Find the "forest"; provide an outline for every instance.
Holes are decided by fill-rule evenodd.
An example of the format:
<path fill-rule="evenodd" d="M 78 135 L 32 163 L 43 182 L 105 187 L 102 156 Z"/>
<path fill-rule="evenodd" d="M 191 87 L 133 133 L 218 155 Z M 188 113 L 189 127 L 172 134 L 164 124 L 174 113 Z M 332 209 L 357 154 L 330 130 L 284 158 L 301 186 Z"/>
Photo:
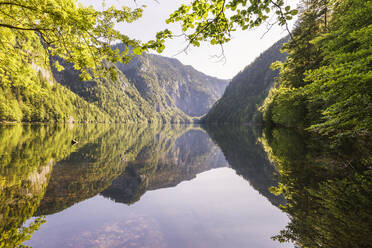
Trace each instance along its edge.
<path fill-rule="evenodd" d="M 371 136 L 372 106 L 371 61 L 372 57 L 371 50 L 372 17 L 370 13 L 372 9 L 371 1 L 350 0 L 352 1 L 317 1 L 304 4 L 298 25 L 293 31 L 292 38 L 283 48 L 289 55 L 285 63 L 277 63 L 273 66 L 280 69 L 280 75 L 275 87 L 271 90 L 262 107 L 263 115 L 265 122 L 286 127 L 304 128 L 313 132 L 338 138 L 343 137 Z"/>

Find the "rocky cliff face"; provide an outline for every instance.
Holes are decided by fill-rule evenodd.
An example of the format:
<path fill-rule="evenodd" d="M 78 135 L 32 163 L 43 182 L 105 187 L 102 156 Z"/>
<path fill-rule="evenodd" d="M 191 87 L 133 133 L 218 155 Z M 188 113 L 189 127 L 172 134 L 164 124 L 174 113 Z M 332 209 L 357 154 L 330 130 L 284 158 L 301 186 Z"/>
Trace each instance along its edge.
<path fill-rule="evenodd" d="M 157 112 L 165 108 L 175 106 L 185 113 L 190 116 L 200 116 L 207 113 L 210 108 L 222 95 L 229 81 L 220 79 L 206 75 L 196 70 L 190 66 L 186 66 L 176 59 L 150 54 L 145 54 L 135 58 L 128 64 L 117 63 L 118 69 L 136 86 L 142 97 L 156 106 Z M 116 48 L 123 49 L 119 44 Z"/>
<path fill-rule="evenodd" d="M 66 69 L 60 72 L 53 70 L 54 76 L 60 84 L 65 86 L 88 102 L 93 103 L 109 115 L 112 121 L 124 123 L 155 122 L 189 122 L 189 117 L 174 105 L 163 105 L 164 93 L 155 91 L 153 93 L 157 98 L 152 101 L 142 95 L 143 87 L 148 87 L 153 87 L 152 81 L 144 80 L 144 86 L 142 87 L 131 82 L 121 71 L 117 70 L 117 80 L 112 80 L 107 78 L 103 79 L 99 79 L 92 81 L 80 81 L 78 71 L 74 70 L 73 65 L 59 61 Z M 157 108 L 160 104 L 164 108 Z"/>

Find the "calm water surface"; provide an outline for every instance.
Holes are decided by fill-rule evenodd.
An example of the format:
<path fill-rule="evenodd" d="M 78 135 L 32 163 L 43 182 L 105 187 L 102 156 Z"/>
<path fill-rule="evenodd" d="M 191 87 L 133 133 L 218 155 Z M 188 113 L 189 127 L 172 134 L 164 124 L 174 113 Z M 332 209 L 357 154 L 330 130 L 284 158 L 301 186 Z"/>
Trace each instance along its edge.
<path fill-rule="evenodd" d="M 288 222 L 287 217 L 254 189 L 243 178 L 239 176 L 230 168 L 220 168 L 201 173 L 193 180 L 181 183 L 173 188 L 160 189 L 146 192 L 139 201 L 129 206 L 121 203 L 117 203 L 100 195 L 79 203 L 58 213 L 46 217 L 47 222 L 33 236 L 30 242 L 25 243 L 37 247 L 288 247 L 276 244 L 269 237 L 278 232 Z"/>
<path fill-rule="evenodd" d="M 281 244 L 270 239 L 288 224 L 288 216 L 277 207 L 285 203 L 284 197 L 271 195 L 268 188 L 277 184 L 273 175 L 275 171 L 251 131 L 238 132 L 237 137 L 222 129 L 205 131 L 200 126 L 167 126 L 159 127 L 88 125 L 61 126 L 1 126 L 0 132 L 1 148 L 1 217 L 0 221 L 2 236 L 0 240 L 7 247 L 15 246 L 19 240 L 24 240 L 23 244 L 34 247 L 154 247 L 158 248 L 209 247 L 243 248 L 293 247 L 290 243 Z M 75 145 L 70 144 L 73 138 L 80 142 Z M 31 239 L 25 237 L 30 233 Z"/>

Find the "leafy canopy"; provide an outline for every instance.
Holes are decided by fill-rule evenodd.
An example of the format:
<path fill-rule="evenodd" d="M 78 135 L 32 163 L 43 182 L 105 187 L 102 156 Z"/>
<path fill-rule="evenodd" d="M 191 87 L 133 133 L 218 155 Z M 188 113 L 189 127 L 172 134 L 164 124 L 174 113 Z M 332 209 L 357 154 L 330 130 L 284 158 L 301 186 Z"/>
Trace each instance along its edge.
<path fill-rule="evenodd" d="M 12 82 L 14 75 L 23 75 L 29 72 L 22 70 L 23 64 L 32 62 L 35 55 L 31 52 L 36 44 L 41 42 L 45 51 L 51 56 L 60 56 L 64 61 L 74 64 L 75 69 L 80 70 L 82 79 L 88 80 L 92 77 L 109 75 L 115 79 L 116 73 L 112 64 L 118 62 L 126 63 L 134 56 L 151 49 L 161 52 L 164 48 L 165 39 L 173 37 L 172 33 L 167 29 L 157 33 L 156 38 L 146 43 L 133 39 L 115 29 L 115 24 L 121 22 L 131 23 L 142 16 L 143 7 L 134 9 L 124 6 L 119 9 L 112 6 L 99 10 L 79 4 L 77 0 L 0 0 L 0 44 L 0 82 Z M 188 5 L 183 5 L 170 16 L 166 23 L 181 22 L 184 34 L 191 45 L 199 46 L 200 41 L 207 41 L 213 44 L 223 44 L 231 39 L 230 33 L 239 27 L 243 29 L 256 27 L 268 19 L 271 12 L 275 12 L 277 16 L 277 22 L 281 25 L 286 25 L 286 21 L 291 19 L 293 15 L 297 14 L 297 10 L 285 5 L 283 0 L 195 0 Z M 124 43 L 126 49 L 122 52 L 112 49 L 112 45 L 118 42 Z M 53 65 L 59 70 L 64 70 L 63 66 L 56 61 Z"/>
<path fill-rule="evenodd" d="M 372 110 L 371 101 L 372 97 L 371 70 L 372 19 L 370 14 L 372 10 L 371 1 L 358 0 L 330 1 L 311 0 L 304 3 L 304 10 L 300 16 L 298 24 L 293 33 L 293 38 L 283 47 L 289 56 L 285 63 L 281 64 L 280 76 L 275 89 L 272 89 L 262 108 L 265 120 L 281 126 L 290 127 L 307 128 L 313 132 L 338 138 L 345 136 L 371 136 Z"/>
<path fill-rule="evenodd" d="M 166 22 L 171 23 L 179 22 L 182 26 L 183 34 L 190 44 L 195 46 L 199 46 L 201 41 L 206 41 L 213 45 L 217 44 L 221 45 L 231 40 L 231 33 L 239 28 L 244 30 L 256 27 L 269 20 L 274 11 L 277 19 L 272 25 L 276 23 L 280 25 L 285 25 L 288 31 L 287 21 L 299 12 L 295 9 L 292 9 L 289 5 L 285 5 L 284 0 L 194 0 L 188 5 L 181 5 L 178 10 L 171 14 L 169 18 Z"/>
<path fill-rule="evenodd" d="M 46 52 L 52 56 L 59 56 L 67 62 L 73 63 L 76 70 L 81 70 L 83 79 L 88 79 L 92 76 L 101 76 L 109 73 L 112 77 L 116 75 L 113 66 L 109 66 L 105 61 L 114 62 L 128 62 L 132 56 L 139 54 L 148 49 L 156 49 L 160 52 L 165 47 L 163 38 L 167 36 L 167 31 L 159 33 L 157 40 L 143 44 L 139 41 L 131 38 L 115 29 L 115 23 L 120 22 L 131 23 L 142 16 L 143 8 L 131 9 L 125 6 L 120 9 L 109 7 L 101 11 L 96 10 L 92 7 L 86 7 L 73 0 L 0 0 L 0 78 L 1 82 L 8 80 L 12 80 L 11 75 L 20 70 L 23 64 L 32 60 L 32 55 L 28 46 L 41 41 Z M 111 50 L 112 43 L 121 42 L 128 48 L 124 51 Z M 57 69 L 62 70 L 62 66 L 57 61 L 54 65 Z M 9 61 L 9 55 L 18 61 Z M 134 48 L 129 51 L 128 46 Z"/>

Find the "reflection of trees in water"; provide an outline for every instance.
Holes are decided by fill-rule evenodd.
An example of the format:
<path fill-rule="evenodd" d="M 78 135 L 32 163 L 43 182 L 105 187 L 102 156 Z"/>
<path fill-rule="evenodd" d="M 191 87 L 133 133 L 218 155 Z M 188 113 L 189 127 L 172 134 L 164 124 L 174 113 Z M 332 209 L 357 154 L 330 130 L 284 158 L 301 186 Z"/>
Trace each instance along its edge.
<path fill-rule="evenodd" d="M 274 167 L 267 158 L 267 156 L 261 145 L 257 144 L 256 140 L 257 140 L 250 126 L 236 125 L 238 126 L 226 125 L 206 125 L 206 129 L 213 140 L 218 144 L 230 166 L 240 175 L 249 182 L 251 186 L 268 199 L 273 205 L 278 206 L 281 204 L 285 204 L 285 199 L 281 196 L 274 196 L 269 190 L 270 187 L 277 186 L 277 182 L 274 177 L 276 171 Z"/>
<path fill-rule="evenodd" d="M 22 227 L 23 223 L 33 215 L 43 196 L 48 183 L 54 162 L 63 157 L 71 151 L 71 139 L 75 133 L 71 132 L 66 132 L 69 129 L 65 126 L 18 125 L 2 125 L 0 128 L 0 231 L 0 247 L 17 247 L 24 241 L 45 221 L 41 218 L 37 218 L 26 227 Z"/>
<path fill-rule="evenodd" d="M 61 168 L 54 164 L 61 159 L 67 160 L 70 154 L 80 154 L 88 160 L 97 158 L 85 153 L 85 148 L 104 135 L 111 127 L 104 125 L 87 125 L 77 125 L 73 126 L 61 125 L 4 125 L 0 126 L 0 247 L 16 247 L 29 238 L 29 234 L 32 234 L 43 222 L 43 218 L 36 218 L 28 227 L 22 227 L 25 221 L 35 214 L 36 209 L 38 208 L 41 200 L 47 198 L 45 194 L 49 182 L 54 170 Z M 75 139 L 80 142 L 73 146 L 71 144 L 71 139 Z M 73 174 L 77 168 L 69 167 L 69 173 Z M 94 151 L 99 153 L 106 148 L 101 147 Z M 106 140 L 106 146 L 109 146 L 110 140 Z M 96 175 L 99 173 L 92 173 Z"/>
<path fill-rule="evenodd" d="M 112 184 L 114 179 L 124 172 L 128 162 L 136 158 L 139 151 L 150 142 L 152 138 L 163 129 L 158 127 L 131 125 L 120 125 L 111 127 L 103 125 L 99 127 L 100 131 L 100 135 L 83 145 L 64 159 L 58 162 L 54 169 L 44 197 L 35 215 L 52 214 L 61 211 L 76 203 L 94 196 L 101 192 Z"/>
<path fill-rule="evenodd" d="M 280 241 L 293 241 L 300 247 L 356 247 L 361 248 L 370 246 L 372 242 L 372 165 L 371 140 L 366 139 L 352 140 L 341 140 L 336 144 L 331 144 L 327 139 L 311 136 L 306 133 L 298 133 L 293 130 L 283 129 L 276 129 L 266 132 L 260 140 L 269 156 L 279 171 L 279 186 L 273 191 L 284 194 L 288 202 L 286 206 L 281 208 L 289 215 L 291 221 L 286 228 L 275 238 Z"/>

